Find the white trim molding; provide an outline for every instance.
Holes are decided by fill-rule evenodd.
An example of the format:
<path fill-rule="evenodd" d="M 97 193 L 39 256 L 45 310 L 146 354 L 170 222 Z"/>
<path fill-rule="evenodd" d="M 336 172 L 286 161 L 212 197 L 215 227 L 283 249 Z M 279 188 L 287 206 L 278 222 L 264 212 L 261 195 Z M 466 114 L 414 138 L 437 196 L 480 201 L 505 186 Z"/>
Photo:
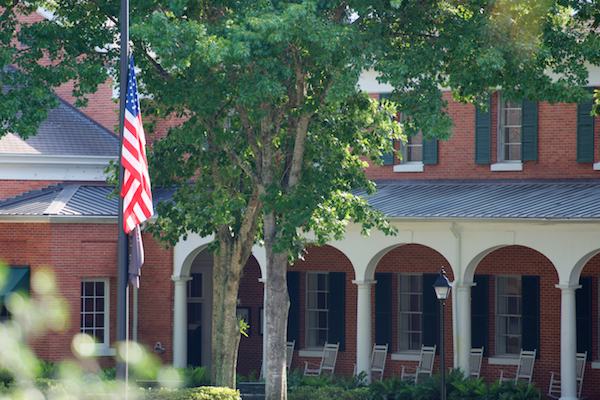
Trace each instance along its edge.
<path fill-rule="evenodd" d="M 0 179 L 5 180 L 66 180 L 89 181 L 105 181 L 107 175 L 103 172 L 108 166 L 111 160 L 118 158 L 114 156 L 76 156 L 54 155 L 10 154 L 0 154 Z"/>
<path fill-rule="evenodd" d="M 522 162 L 501 162 L 499 163 L 491 164 L 490 167 L 490 171 L 522 171 L 523 167 Z"/>
<path fill-rule="evenodd" d="M 412 162 L 408 163 L 402 164 L 397 164 L 393 166 L 393 171 L 396 172 L 422 172 L 424 171 L 424 167 L 422 162 Z"/>

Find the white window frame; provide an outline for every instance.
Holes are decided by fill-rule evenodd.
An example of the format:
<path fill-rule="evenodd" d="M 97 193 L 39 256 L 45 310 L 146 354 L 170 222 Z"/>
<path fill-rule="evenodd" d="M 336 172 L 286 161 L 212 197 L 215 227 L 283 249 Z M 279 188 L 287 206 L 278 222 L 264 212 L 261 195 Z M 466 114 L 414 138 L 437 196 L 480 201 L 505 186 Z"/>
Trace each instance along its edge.
<path fill-rule="evenodd" d="M 423 341 L 423 292 L 422 288 L 423 282 L 423 274 L 398 274 L 398 352 L 413 352 L 420 351 L 421 345 Z M 418 315 L 420 319 L 420 330 L 409 329 L 412 327 L 403 327 L 402 320 L 402 314 L 413 315 Z M 418 296 L 418 300 L 417 302 L 419 310 L 410 310 L 402 311 L 402 300 L 403 294 L 409 296 Z M 402 292 L 402 284 L 401 280 L 410 278 L 411 277 L 419 277 L 419 286 L 415 289 L 411 287 L 409 292 Z M 410 340 L 403 344 L 403 333 L 410 335 L 417 333 L 420 335 L 420 343 L 414 348 L 410 348 Z"/>
<path fill-rule="evenodd" d="M 109 278 L 83 278 L 81 281 L 82 288 L 80 292 L 80 332 L 85 334 L 85 327 L 81 326 L 86 313 L 83 308 L 84 293 L 83 292 L 83 285 L 90 282 L 95 283 L 104 283 L 104 342 L 95 342 L 96 351 L 96 355 L 112 355 L 108 352 L 110 345 L 110 282 Z"/>
<path fill-rule="evenodd" d="M 424 168 L 423 165 L 423 135 L 420 130 L 417 136 L 407 136 L 406 144 L 404 141 L 400 141 L 401 145 L 401 151 L 402 157 L 399 164 L 394 165 L 393 170 L 395 172 L 423 172 Z M 421 161 L 416 161 L 408 160 L 408 152 L 409 148 L 420 148 Z M 420 144 L 412 144 L 411 142 L 414 137 L 420 137 Z M 404 114 L 400 114 L 399 121 L 403 122 L 406 118 Z"/>
<path fill-rule="evenodd" d="M 496 356 L 518 356 L 520 348 L 522 347 L 522 330 L 523 314 L 522 291 L 522 282 L 521 275 L 497 275 L 495 278 L 495 330 L 495 338 Z M 519 292 L 517 295 L 507 293 L 501 294 L 499 280 L 501 279 L 517 279 L 519 286 Z M 500 306 L 501 298 L 512 298 L 517 298 L 517 303 L 518 313 L 510 313 L 507 311 L 504 313 L 500 313 Z M 500 332 L 500 322 L 501 318 L 510 319 L 516 319 L 518 326 L 518 334 L 504 332 Z M 501 342 L 506 343 L 502 349 L 500 337 L 511 338 L 517 338 L 518 344 L 515 349 L 517 351 L 512 353 L 507 351 L 508 347 L 506 339 Z"/>
<path fill-rule="evenodd" d="M 318 349 L 324 347 L 317 344 L 318 337 L 317 332 L 324 329 L 327 333 L 325 342 L 327 342 L 329 335 L 328 316 L 330 303 L 329 296 L 329 276 L 328 272 L 323 272 L 311 271 L 306 273 L 306 293 L 305 302 L 306 316 L 305 345 L 306 349 Z M 325 275 L 327 280 L 326 283 L 327 289 L 323 290 L 318 288 L 315 290 L 311 288 L 309 283 L 311 275 L 316 275 L 318 281 L 318 275 Z M 318 308 L 318 294 L 326 294 L 326 308 Z M 319 314 L 323 312 L 327 313 L 326 324 L 328 326 L 323 327 L 318 325 L 318 320 Z M 312 292 L 317 293 L 316 307 L 311 308 L 309 297 Z M 314 321 L 317 325 L 311 327 L 311 313 L 316 314 Z"/>
<path fill-rule="evenodd" d="M 508 101 L 502 98 L 502 93 L 500 93 L 498 99 L 498 135 L 497 133 L 498 141 L 498 162 L 505 163 L 521 163 L 522 132 L 522 105 L 518 105 L 518 103 L 512 102 L 513 107 L 508 107 Z M 504 129 L 518 128 L 520 131 L 518 147 L 519 147 L 519 159 L 509 159 L 505 151 L 505 146 L 517 146 L 517 142 L 506 142 L 504 138 Z M 510 125 L 506 120 L 505 110 L 517 110 L 521 113 L 521 117 L 518 125 Z"/>

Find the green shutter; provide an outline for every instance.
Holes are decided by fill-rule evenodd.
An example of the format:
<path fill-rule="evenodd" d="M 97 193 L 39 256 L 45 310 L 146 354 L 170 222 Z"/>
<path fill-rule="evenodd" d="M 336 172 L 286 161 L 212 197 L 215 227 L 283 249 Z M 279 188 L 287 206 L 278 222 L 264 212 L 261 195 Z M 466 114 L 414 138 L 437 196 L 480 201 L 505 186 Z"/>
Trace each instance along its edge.
<path fill-rule="evenodd" d="M 522 348 L 525 350 L 533 350 L 537 349 L 536 358 L 540 358 L 540 317 L 540 276 L 521 276 L 522 286 Z"/>
<path fill-rule="evenodd" d="M 577 105 L 577 162 L 582 163 L 594 163 L 594 117 L 589 113 L 591 113 L 594 101 L 592 96 L 589 101 Z M 593 88 L 585 88 L 591 93 L 593 93 Z"/>
<path fill-rule="evenodd" d="M 423 164 L 438 164 L 438 139 L 432 139 L 430 140 L 423 140 Z"/>
<path fill-rule="evenodd" d="M 375 273 L 375 279 L 377 282 L 375 285 L 375 322 L 374 320 L 375 329 L 374 336 L 375 344 L 388 344 L 388 352 L 391 352 L 392 348 L 391 337 L 392 337 L 391 328 L 391 319 L 392 285 L 392 273 Z"/>
<path fill-rule="evenodd" d="M 522 103 L 521 140 L 522 140 L 521 147 L 521 161 L 538 161 L 538 101 L 529 101 L 525 99 Z"/>
<path fill-rule="evenodd" d="M 436 296 L 433 287 L 433 285 L 439 274 L 423 274 L 422 282 L 423 284 L 422 292 L 423 312 L 423 345 L 437 345 L 439 341 L 439 301 Z M 439 345 L 437 351 L 439 355 Z"/>
<path fill-rule="evenodd" d="M 588 276 L 581 276 L 579 282 L 582 288 L 576 290 L 576 319 L 577 341 L 577 352 L 588 352 L 588 359 L 592 359 L 592 287 L 592 277 Z"/>
<path fill-rule="evenodd" d="M 290 300 L 290 306 L 288 318 L 287 333 L 287 341 L 295 341 L 295 349 L 299 348 L 300 342 L 300 271 L 287 271 L 287 278 L 288 292 Z"/>
<path fill-rule="evenodd" d="M 488 95 L 487 102 L 488 107 L 486 112 L 480 112 L 476 106 L 475 115 L 475 163 L 480 164 L 491 164 L 491 96 Z"/>
<path fill-rule="evenodd" d="M 474 278 L 475 286 L 471 288 L 471 337 L 472 347 L 484 347 L 484 356 L 488 357 L 488 351 L 489 347 L 488 338 L 489 313 L 488 306 L 489 280 L 488 275 L 475 275 Z"/>
<path fill-rule="evenodd" d="M 328 343 L 340 343 L 339 351 L 345 351 L 345 288 L 346 274 L 343 272 L 329 272 L 329 301 L 328 324 Z"/>

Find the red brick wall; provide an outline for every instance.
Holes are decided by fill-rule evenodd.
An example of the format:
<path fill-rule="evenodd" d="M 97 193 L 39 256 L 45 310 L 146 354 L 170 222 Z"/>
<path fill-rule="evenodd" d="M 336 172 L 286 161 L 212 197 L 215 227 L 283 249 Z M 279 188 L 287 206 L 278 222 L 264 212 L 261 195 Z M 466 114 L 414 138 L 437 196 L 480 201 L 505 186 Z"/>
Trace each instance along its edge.
<path fill-rule="evenodd" d="M 0 257 L 8 264 L 30 265 L 32 276 L 41 270 L 48 269 L 54 276 L 58 293 L 64 300 L 68 313 L 68 320 L 62 328 L 54 331 L 42 329 L 40 333 L 29 332 L 27 339 L 39 358 L 55 362 L 74 358 L 71 348 L 71 342 L 74 335 L 79 333 L 81 282 L 81 278 L 109 278 L 110 290 L 110 343 L 114 347 L 116 325 L 117 247 L 116 224 L 2 224 L 0 234 Z M 156 341 L 161 341 L 167 350 L 161 357 L 164 363 L 172 363 L 172 351 L 173 285 L 170 279 L 172 272 L 172 255 L 170 250 L 164 250 L 148 235 L 144 235 L 146 262 L 142 269 L 142 276 L 139 294 L 139 342 L 152 350 Z M 101 357 L 97 360 L 100 366 L 114 365 L 114 357 Z M 32 282 L 32 299 L 41 300 L 40 296 Z M 43 328 L 43 323 L 37 320 L 36 327 Z"/>
<path fill-rule="evenodd" d="M 393 172 L 393 166 L 369 167 L 366 175 L 371 179 L 489 179 L 574 178 L 600 178 L 600 171 L 594 171 L 591 163 L 576 163 L 576 132 L 577 126 L 576 105 L 563 103 L 551 104 L 544 102 L 539 103 L 538 116 L 538 162 L 530 161 L 523 162 L 523 172 L 491 172 L 489 164 L 475 164 L 474 146 L 475 108 L 472 104 L 465 105 L 452 101 L 450 92 L 445 92 L 444 97 L 448 102 L 448 113 L 455 120 L 454 135 L 446 142 L 440 141 L 438 147 L 438 164 L 424 166 L 423 173 L 403 173 Z M 497 122 L 498 93 L 492 95 L 492 163 L 497 162 Z M 596 116 L 595 127 L 596 136 L 600 133 L 600 119 Z M 600 162 L 600 146 L 596 146 L 595 160 Z M 396 148 L 400 150 L 400 144 L 396 142 Z M 375 93 L 372 97 L 378 97 Z"/>

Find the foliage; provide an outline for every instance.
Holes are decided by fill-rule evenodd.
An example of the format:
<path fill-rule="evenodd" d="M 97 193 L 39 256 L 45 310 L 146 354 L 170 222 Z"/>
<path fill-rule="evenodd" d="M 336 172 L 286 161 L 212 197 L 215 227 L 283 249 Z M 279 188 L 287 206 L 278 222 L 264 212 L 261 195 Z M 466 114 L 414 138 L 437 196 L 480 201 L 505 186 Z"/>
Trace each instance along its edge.
<path fill-rule="evenodd" d="M 182 389 L 178 390 L 166 389 L 140 389 L 140 399 L 145 400 L 241 400 L 241 398 L 238 391 L 234 389 L 218 387 L 197 387 L 199 388 Z"/>
<path fill-rule="evenodd" d="M 55 378 L 57 377 L 58 369 L 59 365 L 54 362 L 50 361 L 39 360 L 39 368 L 37 373 L 37 377 L 42 378 Z"/>
<path fill-rule="evenodd" d="M 183 370 L 183 375 L 187 386 L 193 387 L 206 386 L 210 384 L 210 376 L 207 372 L 206 367 L 199 367 L 189 366 Z"/>
<path fill-rule="evenodd" d="M 116 378 L 116 370 L 115 366 L 110 368 L 103 368 L 99 373 L 99 377 L 104 381 L 114 381 Z"/>
<path fill-rule="evenodd" d="M 366 371 L 362 371 L 356 375 L 352 374 L 348 374 L 345 376 L 334 376 L 333 379 L 335 387 L 338 387 L 344 389 L 354 389 L 363 388 L 367 387 L 366 381 L 367 375 Z"/>
<path fill-rule="evenodd" d="M 334 385 L 335 378 L 324 374 L 314 377 L 308 376 L 304 376 L 303 371 L 297 368 L 292 372 L 288 372 L 287 381 L 287 385 L 288 389 L 292 389 L 298 387 L 306 386 L 313 387 L 325 387 L 329 386 Z"/>
<path fill-rule="evenodd" d="M 365 400 L 369 399 L 368 394 L 368 390 L 365 388 L 345 389 L 341 387 L 331 386 L 316 387 L 314 386 L 299 386 L 288 392 L 288 399 L 293 400 Z"/>
<path fill-rule="evenodd" d="M 370 400 L 379 400 L 377 399 L 386 400 L 386 399 L 393 400 L 398 400 L 411 399 L 414 388 L 414 380 L 403 380 L 397 375 L 395 375 L 391 378 L 385 379 L 381 381 L 375 381 L 370 384 L 369 389 Z"/>
<path fill-rule="evenodd" d="M 14 381 L 14 377 L 12 373 L 6 368 L 2 367 L 0 367 L 0 383 L 7 385 Z"/>

